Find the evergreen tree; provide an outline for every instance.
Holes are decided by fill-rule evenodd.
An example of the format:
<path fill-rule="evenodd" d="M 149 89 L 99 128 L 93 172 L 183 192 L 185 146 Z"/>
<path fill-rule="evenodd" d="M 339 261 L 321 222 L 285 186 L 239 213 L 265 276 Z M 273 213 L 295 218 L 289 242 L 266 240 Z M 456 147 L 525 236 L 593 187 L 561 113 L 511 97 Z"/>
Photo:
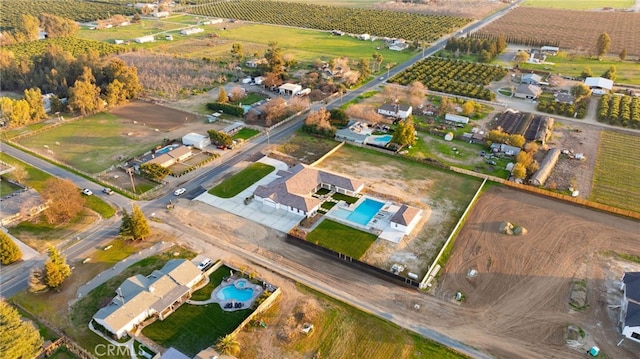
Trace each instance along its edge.
<path fill-rule="evenodd" d="M 0 232 L 0 263 L 3 265 L 8 265 L 14 263 L 22 258 L 22 254 L 19 248 L 7 234 L 1 231 Z"/>
<path fill-rule="evenodd" d="M 69 88 L 69 107 L 72 111 L 79 112 L 83 115 L 91 114 L 102 110 L 102 99 L 99 97 L 100 93 L 100 88 L 95 83 L 95 79 L 90 68 L 84 66 L 83 73 L 75 82 L 73 87 Z"/>
<path fill-rule="evenodd" d="M 43 340 L 38 330 L 29 322 L 22 321 L 17 310 L 9 305 L 4 300 L 0 300 L 0 353 L 3 358 L 10 358 L 29 359 L 37 357 L 40 352 Z"/>
<path fill-rule="evenodd" d="M 627 52 L 626 48 L 623 48 L 619 55 L 620 60 L 623 61 L 625 60 L 627 56 Z"/>
<path fill-rule="evenodd" d="M 131 217 L 126 209 L 122 208 L 122 222 L 120 228 L 119 234 L 126 239 L 128 239 L 132 238 L 132 230 Z"/>
<path fill-rule="evenodd" d="M 64 257 L 54 246 L 49 246 L 49 259 L 45 264 L 43 276 L 44 278 L 44 282 L 48 287 L 52 288 L 56 288 L 60 286 L 66 278 L 71 275 L 71 270 Z"/>
<path fill-rule="evenodd" d="M 597 40 L 596 47 L 597 54 L 599 58 L 607 54 L 610 47 L 610 39 L 609 35 L 605 32 L 600 35 Z"/>
<path fill-rule="evenodd" d="M 228 101 L 228 96 L 225 89 L 221 86 L 219 90 L 217 102 L 222 103 L 227 103 Z"/>
<path fill-rule="evenodd" d="M 136 205 L 132 205 L 132 214 L 130 215 L 124 210 L 122 222 L 120 230 L 120 235 L 126 239 L 135 240 L 142 240 L 150 235 L 151 231 L 147 220 L 140 208 Z"/>

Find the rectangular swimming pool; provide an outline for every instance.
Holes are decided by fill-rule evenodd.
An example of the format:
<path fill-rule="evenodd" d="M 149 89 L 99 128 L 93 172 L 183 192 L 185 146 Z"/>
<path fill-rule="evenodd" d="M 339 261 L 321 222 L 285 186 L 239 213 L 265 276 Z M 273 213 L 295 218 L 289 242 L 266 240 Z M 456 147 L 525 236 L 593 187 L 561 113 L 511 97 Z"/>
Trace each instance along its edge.
<path fill-rule="evenodd" d="M 362 226 L 366 226 L 369 222 L 378 212 L 385 204 L 385 203 L 377 201 L 372 199 L 367 198 L 362 202 L 351 212 L 344 210 L 336 213 L 337 216 L 342 218 L 348 221 L 358 224 Z M 346 217 L 341 216 L 347 213 Z"/>

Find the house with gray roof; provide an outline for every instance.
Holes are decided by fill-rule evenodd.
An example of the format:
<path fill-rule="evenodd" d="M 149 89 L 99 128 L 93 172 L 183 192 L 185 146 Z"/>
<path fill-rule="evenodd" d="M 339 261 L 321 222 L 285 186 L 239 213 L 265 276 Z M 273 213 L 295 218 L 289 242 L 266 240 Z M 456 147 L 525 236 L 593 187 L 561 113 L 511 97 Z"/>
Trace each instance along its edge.
<path fill-rule="evenodd" d="M 377 113 L 386 116 L 402 119 L 406 118 L 412 114 L 412 106 L 406 104 L 388 103 L 384 103 L 377 109 Z"/>
<path fill-rule="evenodd" d="M 521 83 L 526 84 L 536 85 L 540 85 L 543 81 L 541 76 L 537 74 L 533 73 L 526 73 L 528 74 L 523 74 L 521 78 Z"/>
<path fill-rule="evenodd" d="M 620 313 L 620 320 L 622 329 L 622 333 L 625 337 L 637 342 L 640 342 L 640 272 L 625 272 L 622 279 L 621 290 L 623 291 L 623 295 Z"/>
<path fill-rule="evenodd" d="M 514 97 L 526 99 L 535 99 L 539 97 L 542 93 L 542 89 L 538 86 L 529 84 L 525 84 L 523 83 L 518 86 L 515 91 Z"/>
<path fill-rule="evenodd" d="M 390 223 L 391 227 L 398 230 L 404 232 L 406 235 L 410 234 L 420 220 L 422 213 L 422 209 L 420 209 L 403 204 L 398 210 L 392 217 Z"/>
<path fill-rule="evenodd" d="M 280 170 L 275 174 L 279 177 L 267 185 L 261 185 L 256 188 L 253 194 L 255 199 L 267 206 L 279 209 L 284 209 L 292 213 L 308 217 L 314 215 L 322 202 L 322 200 L 313 196 L 321 187 L 335 192 L 353 196 L 360 192 L 364 187 L 364 182 L 328 172 L 315 169 L 302 164 L 298 164 L 287 170 Z"/>
<path fill-rule="evenodd" d="M 163 268 L 155 271 L 146 276 L 138 274 L 126 279 L 116 291 L 116 295 L 108 305 L 98 310 L 92 319 L 119 339 L 149 317 L 155 316 L 162 321 L 183 303 L 191 297 L 193 287 L 202 280 L 202 273 L 191 261 L 183 259 L 174 259 L 167 262 Z"/>

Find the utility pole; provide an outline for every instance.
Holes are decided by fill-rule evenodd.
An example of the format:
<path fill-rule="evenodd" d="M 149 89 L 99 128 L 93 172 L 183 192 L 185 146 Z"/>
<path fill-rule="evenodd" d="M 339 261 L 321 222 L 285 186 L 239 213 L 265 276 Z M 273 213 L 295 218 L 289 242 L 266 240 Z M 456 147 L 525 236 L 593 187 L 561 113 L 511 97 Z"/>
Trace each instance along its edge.
<path fill-rule="evenodd" d="M 126 169 L 126 172 L 129 174 L 132 188 L 133 193 L 136 193 L 136 191 L 133 176 L 133 167 L 132 169 L 131 167 Z"/>

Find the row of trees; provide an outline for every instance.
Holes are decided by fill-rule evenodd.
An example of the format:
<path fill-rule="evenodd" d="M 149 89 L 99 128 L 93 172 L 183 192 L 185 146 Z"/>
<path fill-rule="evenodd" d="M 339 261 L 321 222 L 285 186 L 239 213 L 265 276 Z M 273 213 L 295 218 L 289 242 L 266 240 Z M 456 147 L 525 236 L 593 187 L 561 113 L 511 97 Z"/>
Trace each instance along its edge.
<path fill-rule="evenodd" d="M 538 162 L 534 159 L 534 155 L 538 150 L 539 146 L 534 142 L 528 142 L 524 147 L 524 151 L 520 151 L 516 157 L 516 162 L 512 170 L 512 174 L 515 178 L 522 179 L 535 173 L 539 168 Z"/>
<path fill-rule="evenodd" d="M 32 122 L 36 122 L 46 117 L 42 94 L 40 88 L 24 89 L 24 99 L 13 99 L 6 97 L 0 97 L 0 117 L 5 124 L 9 127 L 17 127 L 25 125 Z M 59 101 L 53 106 L 60 107 Z"/>
<path fill-rule="evenodd" d="M 500 143 L 507 144 L 511 146 L 520 147 L 520 148 L 525 144 L 526 140 L 523 135 L 519 134 L 509 134 L 498 129 L 494 129 L 487 132 L 485 139 L 487 142 L 494 143 Z"/>
<path fill-rule="evenodd" d="M 501 53 L 506 49 L 507 45 L 506 39 L 504 35 L 500 35 L 497 37 L 475 36 L 458 38 L 454 37 L 450 38 L 447 42 L 445 49 L 452 52 L 456 53 L 477 54 L 480 62 L 486 63 L 491 62 L 496 55 Z"/>
<path fill-rule="evenodd" d="M 636 128 L 640 127 L 640 98 L 627 95 L 623 96 L 605 94 L 599 101 L 597 119 L 602 122 L 606 121 L 613 125 L 618 125 L 626 127 Z"/>
<path fill-rule="evenodd" d="M 46 37 L 51 38 L 70 36 L 76 35 L 79 30 L 79 25 L 73 20 L 46 13 L 42 13 L 39 18 L 35 16 L 27 14 L 21 15 L 17 25 L 12 32 L 7 31 L 3 31 L 0 37 L 0 45 L 9 45 L 24 42 L 35 41 L 41 38 L 40 28 L 46 33 Z"/>

